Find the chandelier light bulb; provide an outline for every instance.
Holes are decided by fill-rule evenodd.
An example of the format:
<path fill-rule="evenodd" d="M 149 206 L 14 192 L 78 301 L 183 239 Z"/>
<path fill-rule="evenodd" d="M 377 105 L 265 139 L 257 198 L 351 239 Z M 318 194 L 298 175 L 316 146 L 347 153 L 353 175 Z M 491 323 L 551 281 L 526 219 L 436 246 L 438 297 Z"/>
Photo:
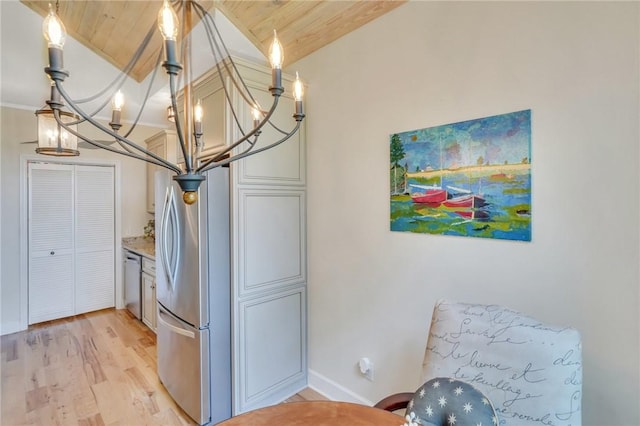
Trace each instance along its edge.
<path fill-rule="evenodd" d="M 299 78 L 298 72 L 296 72 L 296 78 L 293 84 L 293 96 L 296 102 L 297 101 L 302 101 L 302 99 L 304 92 L 303 85 L 300 79 Z"/>
<path fill-rule="evenodd" d="M 112 106 L 114 111 L 121 111 L 122 107 L 124 104 L 124 97 L 123 93 L 119 90 L 118 91 L 114 96 Z"/>
<path fill-rule="evenodd" d="M 177 16 L 168 1 L 169 0 L 164 0 L 163 5 L 158 14 L 158 26 L 160 31 L 162 35 L 165 40 L 176 40 L 178 33 L 178 20 Z"/>
<path fill-rule="evenodd" d="M 253 106 L 255 107 L 252 107 L 252 112 L 254 128 L 257 128 L 260 122 L 261 118 L 261 113 L 258 107 L 257 106 Z"/>
<path fill-rule="evenodd" d="M 261 117 L 261 115 L 260 111 L 257 107 L 253 107 L 252 110 L 252 115 L 254 120 L 258 120 L 259 121 Z"/>
<path fill-rule="evenodd" d="M 281 69 L 283 62 L 284 57 L 283 48 L 277 36 L 276 30 L 274 28 L 274 38 L 270 48 L 269 55 L 272 68 L 277 69 Z"/>
<path fill-rule="evenodd" d="M 203 110 L 200 99 L 198 99 L 196 104 L 193 110 L 194 116 L 194 132 L 197 139 L 201 137 L 203 132 L 202 126 L 203 114 Z"/>
<path fill-rule="evenodd" d="M 203 109 L 201 103 L 202 102 L 198 99 L 194 109 L 194 120 L 198 123 L 202 123 L 203 117 Z"/>
<path fill-rule="evenodd" d="M 47 130 L 47 138 L 50 145 L 53 146 L 56 144 L 58 132 L 57 129 L 49 129 L 51 130 Z"/>
<path fill-rule="evenodd" d="M 66 31 L 62 22 L 55 12 L 50 3 L 49 8 L 49 13 L 43 23 L 43 34 L 48 43 L 48 47 L 53 47 L 62 49 L 66 39 Z"/>

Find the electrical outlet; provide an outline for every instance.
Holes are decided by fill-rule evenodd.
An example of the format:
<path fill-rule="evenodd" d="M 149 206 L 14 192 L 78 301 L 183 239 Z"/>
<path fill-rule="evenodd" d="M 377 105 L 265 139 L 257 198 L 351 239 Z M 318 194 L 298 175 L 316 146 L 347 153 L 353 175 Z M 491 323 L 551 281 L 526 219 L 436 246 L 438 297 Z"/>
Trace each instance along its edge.
<path fill-rule="evenodd" d="M 359 360 L 358 365 L 361 374 L 365 376 L 368 380 L 373 381 L 374 379 L 374 364 L 368 358 L 364 357 Z"/>
<path fill-rule="evenodd" d="M 371 367 L 365 372 L 365 376 L 368 380 L 373 381 L 374 381 L 374 366 L 372 362 L 371 362 L 369 367 Z"/>

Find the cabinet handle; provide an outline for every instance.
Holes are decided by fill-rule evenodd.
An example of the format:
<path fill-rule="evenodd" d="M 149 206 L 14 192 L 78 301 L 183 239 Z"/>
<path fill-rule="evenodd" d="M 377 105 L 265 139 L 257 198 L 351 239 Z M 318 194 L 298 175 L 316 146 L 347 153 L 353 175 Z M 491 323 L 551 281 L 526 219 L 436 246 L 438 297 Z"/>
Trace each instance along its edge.
<path fill-rule="evenodd" d="M 50 255 L 54 255 L 55 253 L 56 252 L 52 251 L 51 250 Z"/>

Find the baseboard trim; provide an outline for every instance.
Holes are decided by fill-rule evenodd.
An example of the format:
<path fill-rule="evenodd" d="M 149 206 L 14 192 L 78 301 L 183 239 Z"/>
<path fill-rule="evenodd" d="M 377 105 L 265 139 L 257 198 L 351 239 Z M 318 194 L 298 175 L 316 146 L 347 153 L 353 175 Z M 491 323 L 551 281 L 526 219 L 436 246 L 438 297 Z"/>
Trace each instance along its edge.
<path fill-rule="evenodd" d="M 334 381 L 322 375 L 315 371 L 310 369 L 308 373 L 308 382 L 310 388 L 326 397 L 327 399 L 335 401 L 342 401 L 355 403 L 372 406 L 373 402 L 357 394 Z"/>
<path fill-rule="evenodd" d="M 27 328 L 23 328 L 20 322 L 21 321 L 14 321 L 10 322 L 7 322 L 0 324 L 0 335 L 6 335 L 25 330 Z"/>

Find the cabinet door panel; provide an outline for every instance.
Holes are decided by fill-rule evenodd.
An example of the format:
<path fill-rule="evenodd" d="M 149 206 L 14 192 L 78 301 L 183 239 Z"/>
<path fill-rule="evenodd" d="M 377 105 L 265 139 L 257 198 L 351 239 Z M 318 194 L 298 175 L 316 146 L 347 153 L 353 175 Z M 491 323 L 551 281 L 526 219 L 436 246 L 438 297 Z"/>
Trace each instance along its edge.
<path fill-rule="evenodd" d="M 29 303 L 28 310 L 29 324 L 74 315 L 74 215 L 73 166 L 47 164 L 29 163 L 29 250 L 28 295 Z"/>
<path fill-rule="evenodd" d="M 110 167 L 95 167 L 77 166 L 76 171 L 76 205 L 75 214 L 76 218 L 75 225 L 76 250 L 82 252 L 101 251 L 110 249 L 114 247 L 115 208 L 114 191 L 114 169 Z"/>
<path fill-rule="evenodd" d="M 114 171 L 113 167 L 85 166 L 76 166 L 75 174 L 76 180 L 75 186 L 76 190 L 75 217 L 76 286 L 76 314 L 115 306 L 115 268 L 114 253 L 115 211 Z"/>
<path fill-rule="evenodd" d="M 155 287 L 155 277 L 143 271 L 142 276 L 142 320 L 148 327 L 155 331 L 156 329 L 156 319 L 157 313 Z"/>
<path fill-rule="evenodd" d="M 155 172 L 162 168 L 150 163 L 146 163 L 147 183 L 147 191 L 146 195 L 147 203 L 147 213 L 154 213 L 155 209 L 155 199 L 154 188 Z M 166 156 L 166 147 L 162 141 L 157 141 L 153 143 L 148 143 L 147 148 L 150 152 L 163 158 L 167 157 Z"/>
<path fill-rule="evenodd" d="M 304 282 L 306 278 L 305 203 L 303 191 L 286 191 L 240 189 L 239 194 L 239 210 L 237 228 L 238 237 L 236 261 L 239 293 L 241 297 L 260 291 L 264 291 Z"/>
<path fill-rule="evenodd" d="M 73 166 L 29 163 L 29 250 L 32 255 L 43 251 L 46 256 L 52 250 L 58 252 L 63 251 L 70 253 L 73 249 L 73 224 L 74 216 L 73 205 L 74 201 L 73 196 Z"/>
<path fill-rule="evenodd" d="M 225 139 L 225 101 L 223 88 L 219 87 L 212 92 L 207 93 L 199 90 L 196 94 L 201 101 L 204 113 L 203 118 L 203 148 L 200 155 L 205 156 L 210 155 L 219 151 L 226 146 Z"/>
<path fill-rule="evenodd" d="M 305 180 L 304 159 L 304 147 L 303 128 L 300 131 L 281 144 L 273 148 L 242 160 L 238 165 L 238 183 L 242 184 L 257 183 L 296 185 L 304 185 Z M 272 123 L 280 129 L 286 132 L 292 131 L 296 123 L 292 116 L 295 110 L 293 99 L 284 95 L 280 98 L 278 106 L 271 119 Z M 281 139 L 283 135 L 268 123 L 262 128 L 262 132 L 256 145 L 256 149 L 260 148 Z M 264 85 L 249 85 L 252 92 L 262 109 L 268 109 L 272 105 L 273 96 L 265 89 Z M 242 111 L 245 129 L 252 129 L 252 119 L 251 112 L 245 104 Z M 241 135 L 233 134 L 236 139 Z"/>
<path fill-rule="evenodd" d="M 237 370 L 240 396 L 237 400 L 237 411 L 241 412 L 276 403 L 303 387 L 306 380 L 306 311 L 305 292 L 303 288 L 293 290 L 239 303 L 239 332 L 238 339 L 239 369 Z"/>
<path fill-rule="evenodd" d="M 115 306 L 115 294 L 114 253 L 113 249 L 109 250 L 77 253 L 76 258 L 76 303 L 75 314 L 83 313 Z"/>
<path fill-rule="evenodd" d="M 52 255 L 47 257 L 31 258 L 30 262 L 29 275 L 29 304 L 28 308 L 29 324 L 70 316 L 75 314 L 74 306 L 75 302 L 74 287 L 74 269 L 73 254 Z"/>

